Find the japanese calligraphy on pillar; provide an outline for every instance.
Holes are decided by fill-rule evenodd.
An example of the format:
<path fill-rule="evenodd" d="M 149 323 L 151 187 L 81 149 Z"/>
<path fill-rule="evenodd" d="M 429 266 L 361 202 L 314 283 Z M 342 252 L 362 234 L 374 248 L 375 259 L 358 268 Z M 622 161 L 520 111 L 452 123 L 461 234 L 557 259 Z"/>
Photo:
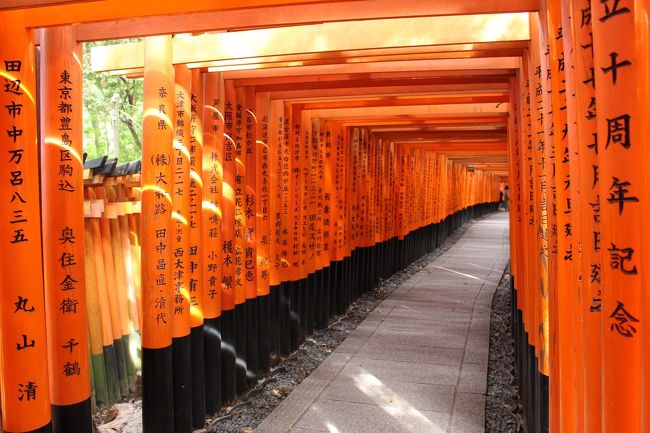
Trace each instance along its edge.
<path fill-rule="evenodd" d="M 38 429 L 50 423 L 51 415 L 47 355 L 43 277 L 40 266 L 34 266 L 34 258 L 41 256 L 40 212 L 38 182 L 38 153 L 36 135 L 35 82 L 31 31 L 25 30 L 22 13 L 2 12 L 0 16 L 3 22 L 0 34 L 7 43 L 0 44 L 0 132 L 2 147 L 0 162 L 0 195 L 3 205 L 0 215 L 0 242 L 3 254 L 3 267 L 0 271 L 0 318 L 2 359 L 3 367 L 0 373 L 3 426 L 4 431 L 29 431 Z"/>
<path fill-rule="evenodd" d="M 270 119 L 269 102 L 266 94 L 258 94 L 256 98 L 256 107 L 258 114 L 256 125 L 256 139 L 257 157 L 256 161 L 257 169 L 256 189 L 257 199 L 256 215 L 258 232 L 257 241 L 257 267 L 258 295 L 262 296 L 269 293 L 271 282 L 270 268 L 271 260 L 272 245 L 271 226 L 271 180 L 272 161 L 270 147 Z"/>
<path fill-rule="evenodd" d="M 171 344 L 172 283 L 171 279 L 172 265 L 172 226 L 171 222 L 172 206 L 172 149 L 174 130 L 174 90 L 173 69 L 171 65 L 171 38 L 163 37 L 152 37 L 145 40 L 145 56 L 150 59 L 145 65 L 143 137 L 142 180 L 143 187 L 142 200 L 142 252 L 143 348 L 154 349 L 166 347 Z"/>
<path fill-rule="evenodd" d="M 316 119 L 311 119 L 311 137 L 309 141 L 311 146 L 309 151 L 311 166 L 311 181 L 309 187 L 309 203 L 310 207 L 309 222 L 309 241 L 307 244 L 309 251 L 309 258 L 314 264 L 316 270 L 321 269 L 322 244 L 321 242 L 323 218 L 322 218 L 323 206 L 321 184 L 323 178 L 319 139 L 320 131 L 320 122 Z"/>
<path fill-rule="evenodd" d="M 42 76 L 42 129 L 43 141 L 41 170 L 43 179 L 50 179 L 42 186 L 43 222 L 43 243 L 47 315 L 52 324 L 48 329 L 48 340 L 50 360 L 50 377 L 52 388 L 52 403 L 56 405 L 69 405 L 78 403 L 90 398 L 90 372 L 88 366 L 88 337 L 85 295 L 83 198 L 82 135 L 82 88 L 82 71 L 76 59 L 81 57 L 81 47 L 75 43 L 71 29 L 46 29 L 43 33 Z"/>
<path fill-rule="evenodd" d="M 637 92 L 634 21 L 634 2 L 629 0 L 592 0 L 590 17 L 593 35 L 593 75 L 597 105 L 595 145 L 598 151 L 598 175 L 600 226 L 602 309 L 602 342 L 604 350 L 602 358 L 603 382 L 603 395 L 614 395 L 622 390 L 628 395 L 638 395 L 640 383 L 640 350 L 639 325 L 644 319 L 640 313 L 640 295 L 641 277 L 640 256 L 641 223 L 640 186 L 645 167 L 641 163 L 641 148 L 632 138 L 636 128 L 645 128 L 637 119 Z M 641 414 L 639 399 L 628 400 L 608 398 L 603 400 L 603 431 L 638 431 L 638 420 Z"/>
<path fill-rule="evenodd" d="M 201 72 L 193 69 L 191 79 L 190 110 L 190 131 L 189 144 L 190 166 L 190 176 L 188 192 L 189 200 L 189 210 L 188 221 L 190 233 L 189 238 L 188 264 L 190 305 L 191 311 L 191 327 L 203 325 L 204 312 L 203 307 L 203 245 L 201 241 L 203 224 L 202 211 L 203 183 L 201 179 L 203 168 L 203 84 Z"/>
<path fill-rule="evenodd" d="M 230 142 L 224 141 L 224 114 L 223 87 L 220 75 L 216 73 L 209 73 L 204 75 L 204 112 L 202 169 L 203 193 L 203 253 L 203 291 L 204 313 L 206 318 L 215 318 L 220 316 L 222 307 L 222 282 L 227 277 L 223 271 L 224 267 L 224 233 L 222 229 L 223 211 L 224 149 L 228 149 L 227 156 L 232 163 L 232 148 Z M 232 117 L 229 117 L 229 124 L 232 125 Z"/>
<path fill-rule="evenodd" d="M 284 159 L 283 134 L 284 124 L 282 103 L 279 101 L 272 101 L 271 106 L 272 137 L 269 147 L 272 159 L 275 163 L 275 168 L 271 171 L 276 175 L 271 180 L 272 184 L 273 204 L 270 225 L 271 242 L 273 243 L 271 260 L 272 278 L 272 284 L 278 284 L 283 280 L 282 270 L 286 265 L 286 259 L 287 253 L 285 240 L 286 238 L 283 233 L 283 214 L 286 220 L 286 192 L 289 184 L 283 181 L 283 171 L 285 166 L 288 166 L 289 161 Z"/>
<path fill-rule="evenodd" d="M 579 175 L 578 180 L 580 192 L 580 214 L 586 217 L 581 219 L 583 274 L 583 283 L 588 283 L 591 301 L 589 311 L 593 313 L 600 313 L 602 309 L 602 294 L 601 289 L 602 275 L 602 247 L 600 225 L 600 181 L 598 156 L 599 152 L 597 139 L 596 120 L 596 101 L 593 56 L 592 14 L 589 1 L 581 1 L 580 6 L 580 18 L 574 21 L 575 46 L 578 50 L 575 67 L 576 75 L 576 124 L 579 146 Z"/>
<path fill-rule="evenodd" d="M 251 299 L 257 297 L 257 234 L 257 194 L 256 190 L 258 173 L 257 168 L 258 149 L 256 141 L 257 131 L 255 108 L 255 95 L 252 88 L 240 89 L 244 103 L 245 145 L 243 160 L 247 168 L 244 189 L 244 218 L 246 225 L 244 232 L 244 272 L 246 298 Z"/>
<path fill-rule="evenodd" d="M 286 114 L 292 114 L 285 122 L 289 121 L 289 132 L 290 136 L 289 141 L 290 151 L 292 156 L 291 161 L 291 175 L 288 179 L 292 182 L 290 207 L 291 215 L 291 219 L 289 228 L 291 251 L 291 256 L 290 263 L 291 267 L 292 279 L 296 280 L 300 278 L 300 259 L 301 237 L 300 221 L 301 211 L 300 207 L 302 190 L 301 182 L 302 178 L 301 165 L 301 141 L 300 122 L 291 111 L 290 105 L 284 109 Z"/>
<path fill-rule="evenodd" d="M 286 115 L 287 111 L 283 103 L 277 103 L 280 105 L 279 110 L 279 124 L 281 128 L 279 140 L 279 146 L 280 156 L 279 161 L 281 165 L 280 170 L 281 192 L 282 190 L 281 204 L 281 231 L 282 235 L 281 244 L 282 281 L 289 281 L 291 278 L 291 258 L 293 253 L 293 249 L 291 227 L 293 214 L 291 204 L 292 197 L 291 192 L 293 188 L 292 165 L 293 163 L 290 144 L 290 117 Z"/>
<path fill-rule="evenodd" d="M 184 337 L 190 333 L 190 272 L 189 265 L 190 257 L 189 194 L 190 172 L 190 155 L 189 151 L 191 103 L 191 73 L 185 65 L 177 65 L 175 69 L 175 78 L 173 115 L 174 123 L 174 135 L 172 159 L 172 262 L 173 305 L 172 309 L 173 321 L 173 334 L 174 338 Z"/>
<path fill-rule="evenodd" d="M 236 145 L 234 141 L 235 133 L 235 95 L 234 84 L 230 81 L 224 81 L 224 109 L 223 114 L 224 118 L 223 165 L 222 231 L 222 309 L 231 311 L 235 306 L 235 294 L 236 290 L 234 269 L 235 265 L 235 240 L 234 236 L 235 224 L 235 180 L 237 172 L 236 161 Z"/>
<path fill-rule="evenodd" d="M 598 105 L 597 125 L 594 146 L 598 154 L 600 164 L 593 177 L 599 181 L 600 198 L 598 209 L 603 218 L 612 223 L 613 229 L 602 234 L 600 239 L 604 255 L 603 302 L 604 311 L 611 331 L 621 337 L 634 339 L 640 319 L 638 308 L 640 276 L 635 266 L 639 254 L 640 226 L 639 185 L 642 168 L 639 163 L 639 146 L 635 146 L 632 140 L 632 129 L 637 126 L 634 116 L 635 89 L 634 44 L 619 44 L 617 38 L 612 38 L 611 34 L 627 35 L 633 41 L 633 3 L 628 1 L 610 0 L 591 4 L 591 20 L 593 31 L 595 97 L 604 103 Z"/>
<path fill-rule="evenodd" d="M 245 274 L 246 222 L 246 214 L 245 198 L 247 169 L 246 164 L 245 132 L 244 105 L 245 101 L 235 97 L 234 110 L 233 140 L 234 142 L 235 172 L 233 188 L 234 201 L 233 264 L 233 285 L 235 292 L 235 300 L 236 304 L 241 304 L 245 302 L 245 293 L 246 285 Z"/>
<path fill-rule="evenodd" d="M 313 205 L 311 201 L 311 195 L 313 167 L 310 148 L 311 144 L 311 123 L 304 111 L 300 110 L 296 114 L 296 119 L 301 118 L 300 127 L 302 131 L 302 136 L 299 142 L 301 153 L 301 179 L 302 193 L 300 196 L 300 207 L 301 211 L 300 222 L 300 263 L 301 271 L 305 275 L 311 272 L 312 268 L 313 251 L 310 247 L 313 226 L 310 222 Z M 298 134 L 298 128 L 295 133 Z"/>

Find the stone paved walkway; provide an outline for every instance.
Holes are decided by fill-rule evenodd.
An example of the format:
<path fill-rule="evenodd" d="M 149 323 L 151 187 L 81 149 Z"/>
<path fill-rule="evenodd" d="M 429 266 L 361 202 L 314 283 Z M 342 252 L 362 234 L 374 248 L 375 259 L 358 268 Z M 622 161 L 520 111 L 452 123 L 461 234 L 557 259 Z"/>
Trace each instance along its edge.
<path fill-rule="evenodd" d="M 444 254 L 408 280 L 378 306 L 324 362 L 289 395 L 286 400 L 255 430 L 262 433 L 312 433 L 317 432 L 340 433 L 435 433 L 439 432 L 462 433 L 484 432 L 484 416 L 489 340 L 490 309 L 493 295 L 509 258 L 507 212 L 497 212 L 473 223 L 462 238 Z"/>

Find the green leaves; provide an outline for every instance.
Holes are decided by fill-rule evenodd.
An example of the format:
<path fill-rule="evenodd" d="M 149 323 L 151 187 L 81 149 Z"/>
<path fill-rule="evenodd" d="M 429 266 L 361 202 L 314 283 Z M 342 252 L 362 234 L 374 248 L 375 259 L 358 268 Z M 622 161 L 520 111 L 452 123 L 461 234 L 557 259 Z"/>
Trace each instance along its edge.
<path fill-rule="evenodd" d="M 83 107 L 83 129 L 84 149 L 90 159 L 105 155 L 118 156 L 120 163 L 139 160 L 141 155 L 143 84 L 143 79 L 129 79 L 125 77 L 103 73 L 92 73 L 90 65 L 90 48 L 99 45 L 109 45 L 123 42 L 121 39 L 112 41 L 101 41 L 84 43 L 83 52 Z M 114 149 L 116 138 L 119 144 L 117 154 Z"/>

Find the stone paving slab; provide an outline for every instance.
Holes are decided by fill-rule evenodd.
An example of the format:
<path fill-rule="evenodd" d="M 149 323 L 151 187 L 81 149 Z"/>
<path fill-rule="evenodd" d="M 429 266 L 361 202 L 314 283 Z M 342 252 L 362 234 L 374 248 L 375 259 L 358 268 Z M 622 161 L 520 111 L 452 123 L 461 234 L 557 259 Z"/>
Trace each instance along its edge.
<path fill-rule="evenodd" d="M 507 213 L 499 212 L 474 222 L 459 241 L 432 263 L 412 277 L 380 304 L 320 366 L 293 391 L 287 398 L 255 431 L 263 433 L 406 433 L 483 433 L 489 344 L 489 322 L 492 297 L 509 259 Z"/>

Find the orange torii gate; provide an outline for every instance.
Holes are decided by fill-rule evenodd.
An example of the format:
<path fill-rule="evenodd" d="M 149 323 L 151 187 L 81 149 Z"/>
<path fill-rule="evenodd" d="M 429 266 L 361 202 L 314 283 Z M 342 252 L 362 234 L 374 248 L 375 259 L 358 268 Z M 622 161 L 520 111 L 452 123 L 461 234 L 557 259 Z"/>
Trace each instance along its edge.
<path fill-rule="evenodd" d="M 29 323 L 2 321 L 2 396 L 5 431 L 47 431 L 70 414 L 74 422 L 88 426 L 90 369 L 101 368 L 97 356 L 112 344 L 117 356 L 110 369 L 125 394 L 133 385 L 136 364 L 123 353 L 143 333 L 146 431 L 186 431 L 204 424 L 204 420 L 268 369 L 269 352 L 287 354 L 388 272 L 398 270 L 439 243 L 459 224 L 494 207 L 500 182 L 509 179 L 514 286 L 516 297 L 518 367 L 529 431 L 645 431 L 648 400 L 646 365 L 645 228 L 640 225 L 648 189 L 641 171 L 647 158 L 641 129 L 647 119 L 647 5 L 642 1 L 624 0 L 496 3 L 442 2 L 435 14 L 418 2 L 407 1 L 401 16 L 381 0 L 374 11 L 363 12 L 370 0 L 339 2 L 368 29 L 391 29 L 401 18 L 424 15 L 419 27 L 446 21 L 438 15 L 458 15 L 447 21 L 469 27 L 475 14 L 540 10 L 503 21 L 526 24 L 512 37 L 484 34 L 469 50 L 457 33 L 427 35 L 424 45 L 390 46 L 377 39 L 379 32 L 351 41 L 331 35 L 346 28 L 346 15 L 321 2 L 267 1 L 226 2 L 218 12 L 207 2 L 188 5 L 141 5 L 119 13 L 108 12 L 125 1 L 79 2 L 44 7 L 42 2 L 14 0 L 8 7 L 37 6 L 30 14 L 3 11 L 17 46 L 2 48 L 3 132 L 12 152 L 4 188 L 12 199 L 5 223 L 10 265 L 2 268 L 3 317 L 29 316 Z M 81 195 L 70 192 L 81 168 L 79 157 L 57 170 L 46 151 L 41 162 L 43 213 L 35 206 L 37 184 L 22 173 L 36 174 L 35 149 L 27 149 L 36 125 L 34 102 L 41 97 L 42 149 L 49 149 L 48 133 L 77 128 L 74 110 L 65 125 L 49 104 L 62 84 L 73 86 L 79 78 L 56 83 L 55 59 L 65 48 L 52 49 L 52 34 L 77 33 L 67 43 L 129 33 L 125 18 L 134 19 L 133 35 L 147 35 L 145 42 L 96 52 L 132 54 L 107 58 L 103 68 L 146 77 L 145 145 L 143 160 L 141 234 L 135 229 L 143 259 L 142 309 L 125 294 L 139 291 L 127 277 L 132 241 L 129 207 L 123 204 L 128 187 L 119 180 L 87 186 L 88 218 L 81 231 Z M 226 17 L 228 33 L 160 38 L 165 29 L 213 30 L 186 17 L 153 16 L 191 12 L 201 17 Z M 42 51 L 43 90 L 37 98 L 28 52 L 33 37 L 23 29 L 67 24 L 37 34 Z M 228 47 L 235 35 L 286 35 L 277 45 L 256 50 L 256 44 L 243 45 L 240 58 L 206 46 Z M 269 6 L 269 25 L 299 24 L 281 29 L 240 30 L 260 26 L 261 17 L 238 8 Z M 293 45 L 286 34 L 309 40 L 320 31 L 329 36 L 330 49 Z M 15 275 L 13 270 L 37 256 L 44 262 L 45 275 Z M 99 250 L 86 257 L 86 273 L 74 265 L 79 244 Z M 78 235 L 58 246 L 52 232 L 60 225 Z M 86 295 L 89 312 L 99 312 L 93 323 L 57 321 L 85 314 Z M 55 144 L 83 153 L 72 132 Z M 66 359 L 56 340 L 74 330 Z M 18 243 L 43 237 L 44 252 Z M 173 81 L 183 85 L 189 98 L 180 105 Z M 6 371 L 26 372 L 24 366 L 35 367 L 32 381 Z M 171 134 L 181 131 L 186 144 L 175 149 Z M 299 21 L 291 22 L 282 11 L 303 11 Z M 69 212 L 51 212 L 60 201 L 72 206 Z M 79 380 L 72 393 L 61 376 Z M 92 363 L 85 358 L 88 328 Z M 152 76 L 158 62 L 164 84 Z M 65 280 L 66 293 L 51 290 Z M 39 305 L 40 286 L 47 294 Z M 314 10 L 324 14 L 320 25 Z"/>

